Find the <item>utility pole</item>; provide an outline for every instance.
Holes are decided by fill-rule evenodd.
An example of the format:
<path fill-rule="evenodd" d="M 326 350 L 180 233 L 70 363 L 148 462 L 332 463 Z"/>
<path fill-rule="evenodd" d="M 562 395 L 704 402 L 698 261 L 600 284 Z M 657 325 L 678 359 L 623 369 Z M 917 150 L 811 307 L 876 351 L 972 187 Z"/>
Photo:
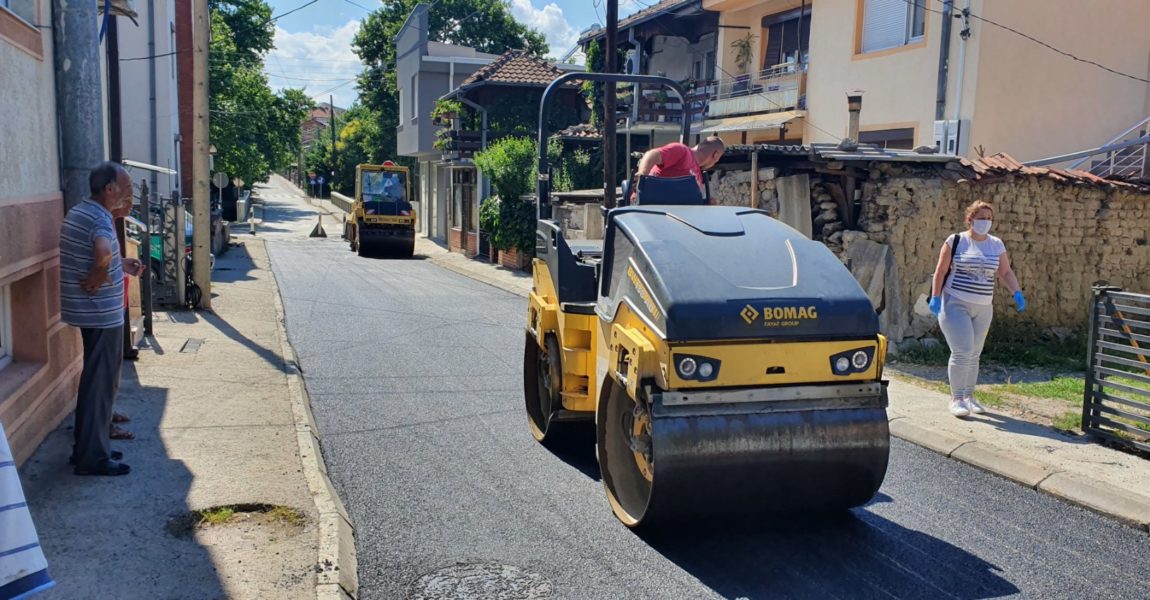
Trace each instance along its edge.
<path fill-rule="evenodd" d="M 334 110 L 334 104 L 333 95 L 329 95 L 330 126 L 332 143 L 331 160 L 331 170 L 329 184 L 329 189 L 334 183 L 336 172 L 336 160 L 337 156 L 336 143 L 336 116 Z"/>
<path fill-rule="evenodd" d="M 615 118 L 616 106 L 616 83 L 607 81 L 604 85 L 604 112 L 603 135 L 604 163 L 603 167 L 604 181 L 604 207 L 610 209 L 616 207 L 616 122 Z M 618 73 L 617 62 L 618 0 L 607 0 L 606 9 L 605 72 L 613 74 Z"/>
<path fill-rule="evenodd" d="M 193 123 L 193 154 L 192 159 L 193 181 L 192 199 L 193 203 L 193 245 L 192 256 L 194 281 L 201 291 L 198 309 L 211 309 L 210 239 L 211 235 L 210 226 L 209 115 L 208 47 L 210 35 L 210 26 L 208 0 L 191 0 L 193 4 L 193 97 L 192 101 Z"/>
<path fill-rule="evenodd" d="M 60 140 L 61 183 L 65 208 L 71 208 L 89 196 L 88 175 L 90 169 L 104 158 L 103 98 L 102 94 L 98 34 L 99 15 L 96 3 L 52 0 L 53 36 L 57 118 Z"/>

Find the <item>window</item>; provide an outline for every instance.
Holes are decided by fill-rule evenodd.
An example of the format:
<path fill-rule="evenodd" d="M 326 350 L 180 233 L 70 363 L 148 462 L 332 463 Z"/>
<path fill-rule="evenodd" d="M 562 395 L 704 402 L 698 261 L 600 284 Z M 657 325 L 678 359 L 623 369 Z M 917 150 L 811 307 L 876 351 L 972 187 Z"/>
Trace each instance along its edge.
<path fill-rule="evenodd" d="M 810 9 L 800 15 L 800 11 L 792 11 L 779 15 L 773 15 L 763 18 L 761 25 L 766 35 L 766 46 L 763 56 L 763 71 L 778 65 L 789 64 L 798 64 L 806 62 L 809 47 L 810 33 Z"/>
<path fill-rule="evenodd" d="M 925 30 L 925 0 L 917 0 L 910 2 L 903 0 L 864 0 L 863 26 L 860 50 L 865 53 L 894 48 L 916 42 L 923 38 Z"/>
<path fill-rule="evenodd" d="M 30 24 L 35 24 L 37 21 L 36 16 L 37 0 L 0 0 L 0 6 L 6 9 Z"/>
<path fill-rule="evenodd" d="M 398 104 L 399 114 L 399 125 L 401 128 L 404 121 L 406 113 L 405 109 L 405 104 L 402 100 L 404 96 L 404 88 L 400 87 L 397 89 L 399 100 Z"/>
<path fill-rule="evenodd" d="M 12 362 L 11 320 L 10 285 L 0 286 L 0 370 L 2 370 Z"/>
<path fill-rule="evenodd" d="M 897 128 L 893 129 L 889 129 L 870 131 L 864 131 L 859 133 L 859 142 L 878 146 L 882 148 L 895 149 L 913 149 L 915 132 L 914 128 Z"/>
<path fill-rule="evenodd" d="M 419 113 L 417 88 L 417 75 L 411 75 L 411 107 L 410 116 L 412 123 L 417 122 Z"/>
<path fill-rule="evenodd" d="M 463 228 L 465 210 L 471 213 L 475 213 L 474 207 L 475 201 L 475 170 L 470 168 L 455 168 L 450 170 L 451 178 L 452 202 L 450 203 L 451 223 L 452 228 Z M 471 214 L 468 218 L 470 230 L 477 230 L 477 218 L 476 214 Z"/>

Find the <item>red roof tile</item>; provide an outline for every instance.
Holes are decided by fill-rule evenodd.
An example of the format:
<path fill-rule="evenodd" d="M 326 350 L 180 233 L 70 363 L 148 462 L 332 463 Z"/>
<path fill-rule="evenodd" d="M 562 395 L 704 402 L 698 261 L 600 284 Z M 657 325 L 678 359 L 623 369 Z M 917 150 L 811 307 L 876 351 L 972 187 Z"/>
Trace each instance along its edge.
<path fill-rule="evenodd" d="M 523 50 L 511 50 L 502 55 L 494 61 L 482 67 L 465 80 L 460 87 L 464 87 L 481 82 L 520 85 L 545 86 L 566 72 L 543 59 L 529 54 Z"/>

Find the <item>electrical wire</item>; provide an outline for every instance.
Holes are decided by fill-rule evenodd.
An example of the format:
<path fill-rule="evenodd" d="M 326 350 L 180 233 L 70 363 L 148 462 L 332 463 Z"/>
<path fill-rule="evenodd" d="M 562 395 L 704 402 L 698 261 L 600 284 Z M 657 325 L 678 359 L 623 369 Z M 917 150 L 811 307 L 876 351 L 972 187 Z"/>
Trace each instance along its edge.
<path fill-rule="evenodd" d="M 370 13 L 375 11 L 374 10 L 366 7 L 351 0 L 342 0 L 345 2 L 356 7 L 366 11 Z"/>
<path fill-rule="evenodd" d="M 1122 72 L 1092 60 L 1082 58 L 1042 40 L 1011 27 L 980 16 L 968 10 L 961 10 L 952 15 L 956 18 L 968 18 L 977 20 L 1019 36 L 1067 58 L 1099 68 L 1110 73 L 1142 83 L 1150 84 L 1150 79 Z M 926 6 L 927 0 L 902 0 L 908 4 L 936 14 L 945 15 L 944 12 Z M 935 0 L 945 7 L 949 0 Z M 953 6 L 954 2 L 948 2 Z"/>

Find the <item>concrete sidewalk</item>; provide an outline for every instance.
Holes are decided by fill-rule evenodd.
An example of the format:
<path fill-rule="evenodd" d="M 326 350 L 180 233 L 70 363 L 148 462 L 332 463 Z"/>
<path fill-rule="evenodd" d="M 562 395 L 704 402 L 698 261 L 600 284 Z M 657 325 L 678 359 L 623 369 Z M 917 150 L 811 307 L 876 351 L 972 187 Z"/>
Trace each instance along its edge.
<path fill-rule="evenodd" d="M 948 395 L 895 378 L 889 388 L 890 404 L 888 412 L 892 435 L 1075 504 L 1110 516 L 1142 530 L 1148 530 L 1150 521 L 1150 461 L 1100 445 L 1084 435 L 1073 437 L 1042 426 L 993 413 L 959 420 L 948 413 Z M 533 286 L 531 276 L 448 251 L 441 245 L 420 236 L 416 251 L 442 267 L 525 297 Z"/>
<path fill-rule="evenodd" d="M 46 598 L 293 598 L 340 597 L 340 575 L 352 578 L 345 586 L 354 593 L 354 549 L 344 548 L 345 560 L 340 561 L 339 530 L 331 518 L 338 510 L 312 442 L 306 402 L 282 324 L 282 307 L 262 240 L 249 238 L 218 258 L 213 276 L 213 311 L 156 313 L 155 334 L 137 362 L 125 362 L 117 409 L 133 418 L 123 427 L 135 433 L 136 440 L 112 443 L 134 470 L 127 477 L 75 477 L 66 463 L 71 444 L 71 418 L 53 432 L 22 469 L 26 492 L 57 587 Z M 197 526 L 192 512 L 221 506 L 236 507 L 236 515 L 222 524 Z M 346 542 L 350 542 L 350 527 L 343 527 Z"/>

